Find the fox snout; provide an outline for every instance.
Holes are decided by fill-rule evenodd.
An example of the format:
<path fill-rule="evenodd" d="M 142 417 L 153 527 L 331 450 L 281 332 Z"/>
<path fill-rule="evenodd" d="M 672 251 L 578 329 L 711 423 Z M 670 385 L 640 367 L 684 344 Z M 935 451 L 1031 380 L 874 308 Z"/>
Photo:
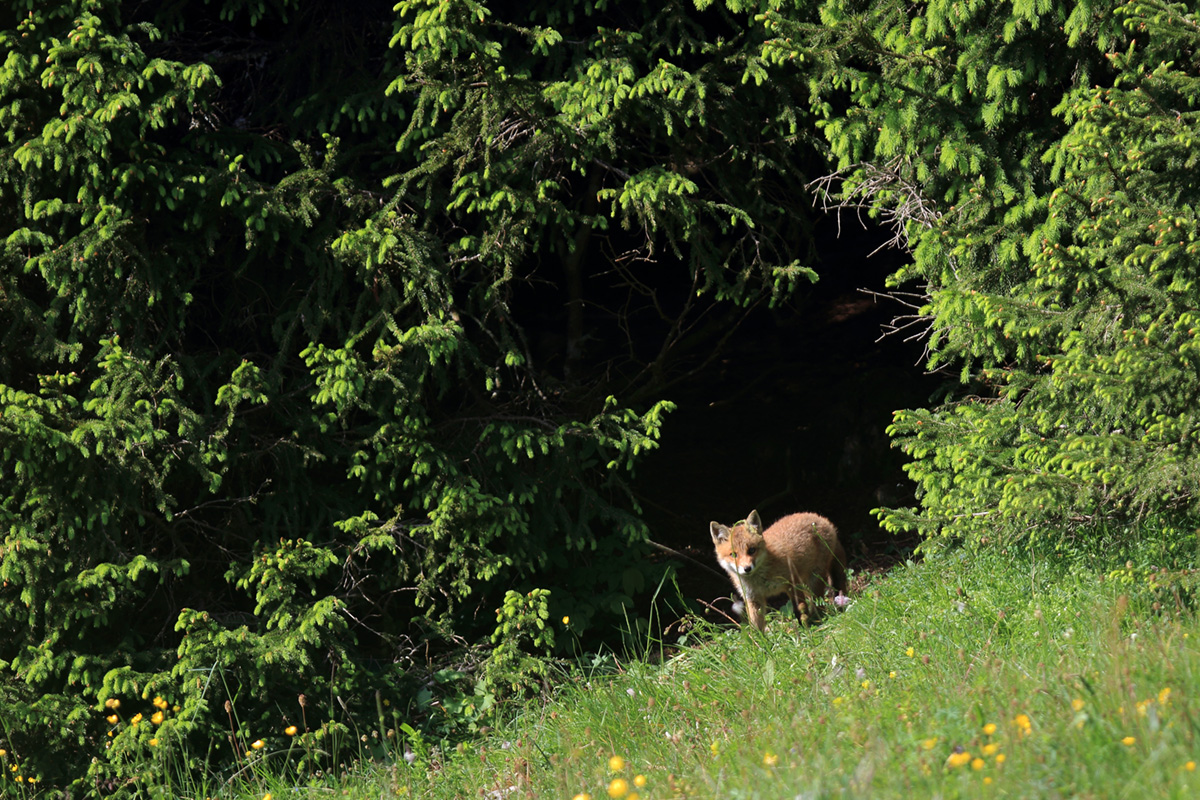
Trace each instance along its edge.
<path fill-rule="evenodd" d="M 753 572 L 757 564 L 754 560 L 750 560 L 744 563 L 736 562 L 733 564 L 735 570 L 742 575 L 748 575 Z"/>

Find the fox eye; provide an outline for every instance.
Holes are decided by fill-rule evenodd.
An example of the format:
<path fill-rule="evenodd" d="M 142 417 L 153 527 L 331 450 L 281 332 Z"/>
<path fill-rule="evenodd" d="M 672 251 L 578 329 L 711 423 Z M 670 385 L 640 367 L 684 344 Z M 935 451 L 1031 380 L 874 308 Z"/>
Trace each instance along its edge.
<path fill-rule="evenodd" d="M 754 555 L 757 549 L 757 547 L 749 547 L 746 549 L 746 553 L 749 557 L 750 556 Z"/>

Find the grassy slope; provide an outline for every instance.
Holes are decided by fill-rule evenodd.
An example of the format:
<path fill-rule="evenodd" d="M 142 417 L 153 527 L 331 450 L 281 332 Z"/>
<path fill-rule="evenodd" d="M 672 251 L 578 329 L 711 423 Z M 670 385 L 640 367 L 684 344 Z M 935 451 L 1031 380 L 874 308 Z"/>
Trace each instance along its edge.
<path fill-rule="evenodd" d="M 812 630 L 800 631 L 789 618 L 774 616 L 765 638 L 750 631 L 706 629 L 693 633 L 690 645 L 661 667 L 633 663 L 617 678 L 567 677 L 556 700 L 521 717 L 488 739 L 431 761 L 370 770 L 344 786 L 351 796 L 488 797 L 604 798 L 617 777 L 629 782 L 627 797 L 655 798 L 996 797 L 1190 797 L 1199 794 L 1197 723 L 1200 719 L 1200 626 L 1187 604 L 1192 575 L 1149 571 L 1150 557 L 1133 570 L 1108 574 L 1026 555 L 972 558 L 961 552 L 898 569 L 859 596 L 848 611 Z M 614 754 L 626 762 L 617 774 L 609 769 Z M 631 785 L 636 774 L 646 777 L 642 788 Z"/>

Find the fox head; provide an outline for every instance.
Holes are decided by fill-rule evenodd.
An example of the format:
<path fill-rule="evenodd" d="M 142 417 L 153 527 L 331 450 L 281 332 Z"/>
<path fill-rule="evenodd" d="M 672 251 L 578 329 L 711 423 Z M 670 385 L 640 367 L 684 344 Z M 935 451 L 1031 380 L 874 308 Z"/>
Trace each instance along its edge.
<path fill-rule="evenodd" d="M 738 523 L 731 528 L 714 521 L 710 523 L 710 530 L 718 560 L 725 569 L 732 573 L 743 575 L 750 575 L 758 565 L 765 551 L 761 520 L 756 510 L 752 511 L 745 521 Z"/>

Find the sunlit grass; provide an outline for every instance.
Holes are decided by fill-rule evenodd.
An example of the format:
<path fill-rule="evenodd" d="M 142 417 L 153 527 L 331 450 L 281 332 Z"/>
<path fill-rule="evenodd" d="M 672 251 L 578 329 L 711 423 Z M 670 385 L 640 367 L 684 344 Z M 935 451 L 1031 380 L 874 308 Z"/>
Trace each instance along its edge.
<path fill-rule="evenodd" d="M 815 629 L 803 630 L 776 614 L 765 637 L 752 631 L 704 628 L 673 658 L 659 667 L 628 663 L 625 674 L 609 681 L 572 675 L 558 700 L 528 714 L 490 738 L 391 773 L 394 789 L 415 797 L 515 796 L 621 798 L 715 797 L 1133 796 L 1186 797 L 1200 790 L 1195 773 L 1200 657 L 1188 575 L 1153 573 L 1133 583 L 1084 569 L 1058 569 L 1050 563 L 1013 563 L 1000 555 L 972 559 L 961 553 L 927 564 L 905 566 L 861 595 L 847 612 Z M 359 796 L 380 796 L 364 785 Z"/>
<path fill-rule="evenodd" d="M 294 725 L 237 739 L 243 766 L 233 774 L 195 778 L 183 768 L 162 772 L 173 777 L 145 787 L 145 796 L 190 798 L 339 797 L 501 798 L 531 796 L 584 800 L 677 798 L 992 797 L 1191 797 L 1200 791 L 1195 719 L 1200 715 L 1200 626 L 1192 609 L 1194 574 L 1152 567 L 1149 556 L 1110 571 L 1056 556 L 955 553 L 898 568 L 857 595 L 848 610 L 804 630 L 788 615 L 773 614 L 766 633 L 697 624 L 663 662 L 618 658 L 619 674 L 574 669 L 557 676 L 553 698 L 530 707 L 486 736 L 469 742 L 412 741 L 387 730 L 323 769 L 303 768 L 307 739 Z M 100 712 L 116 733 L 133 725 L 154 744 L 177 709 L 159 696 L 144 702 L 111 700 Z M 0 750 L 0 797 L 42 797 L 37 775 L 28 775 L 18 754 Z M 367 759 L 381 750 L 392 754 L 382 762 Z"/>

